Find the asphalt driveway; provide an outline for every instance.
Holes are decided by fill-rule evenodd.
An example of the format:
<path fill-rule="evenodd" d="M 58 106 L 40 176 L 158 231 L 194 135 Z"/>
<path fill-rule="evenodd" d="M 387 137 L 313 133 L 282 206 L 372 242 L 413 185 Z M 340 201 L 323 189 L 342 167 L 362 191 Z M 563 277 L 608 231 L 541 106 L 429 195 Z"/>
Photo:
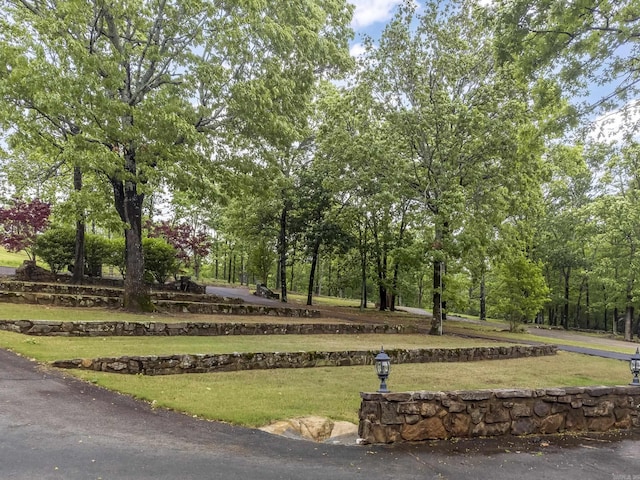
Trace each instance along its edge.
<path fill-rule="evenodd" d="M 277 437 L 260 431 L 197 419 L 175 412 L 153 409 L 147 404 L 79 381 L 60 372 L 41 368 L 36 363 L 0 349 L 0 479 L 40 480 L 45 479 L 155 479 L 267 479 L 465 479 L 599 479 L 624 480 L 635 478 L 640 470 L 640 435 L 604 437 L 590 435 L 576 439 L 559 437 L 491 440 L 481 439 L 399 446 L 335 446 Z"/>

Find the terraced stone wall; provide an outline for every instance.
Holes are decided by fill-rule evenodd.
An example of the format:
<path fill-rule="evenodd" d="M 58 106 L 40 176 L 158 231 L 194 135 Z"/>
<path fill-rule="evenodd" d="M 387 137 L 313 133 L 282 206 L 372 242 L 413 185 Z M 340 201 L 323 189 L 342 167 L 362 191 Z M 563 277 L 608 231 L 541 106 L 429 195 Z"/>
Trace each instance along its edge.
<path fill-rule="evenodd" d="M 343 351 L 341 352 L 276 352 L 184 355 L 111 357 L 107 358 L 63 360 L 54 362 L 53 366 L 60 368 L 75 368 L 116 373 L 158 375 L 189 373 L 206 373 L 220 371 L 234 371 L 260 369 L 325 367 L 330 366 L 351 366 L 372 365 L 374 357 L 379 351 Z M 391 350 L 387 351 L 393 364 L 483 360 L 513 358 L 520 356 L 545 355 L 556 353 L 555 346 L 539 346 L 483 347 L 452 349 L 441 349 Z"/>
<path fill-rule="evenodd" d="M 632 386 L 614 387 L 578 387 L 543 389 L 480 390 L 472 391 L 434 392 L 425 391 L 398 393 L 361 393 L 362 402 L 359 413 L 359 435 L 366 443 L 389 443 L 422 441 L 458 437 L 472 437 L 510 435 L 551 434 L 565 432 L 578 432 L 638 429 L 640 425 L 640 388 Z"/>
<path fill-rule="evenodd" d="M 268 323 L 240 323 L 230 322 L 226 323 L 186 322 L 167 323 L 163 322 L 66 322 L 21 320 L 17 321 L 5 320 L 0 320 L 0 329 L 30 335 L 53 336 L 198 336 L 258 335 L 311 334 L 342 334 L 415 333 L 417 328 L 410 326 L 375 324 L 341 324 L 319 323 L 290 324 Z"/>

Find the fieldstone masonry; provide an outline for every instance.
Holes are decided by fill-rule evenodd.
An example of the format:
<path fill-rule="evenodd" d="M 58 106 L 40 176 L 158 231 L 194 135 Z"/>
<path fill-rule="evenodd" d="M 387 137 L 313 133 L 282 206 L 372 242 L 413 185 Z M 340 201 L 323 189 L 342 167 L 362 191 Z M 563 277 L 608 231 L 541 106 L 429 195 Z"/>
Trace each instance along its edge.
<path fill-rule="evenodd" d="M 0 329 L 28 335 L 53 336 L 72 336 L 76 337 L 93 336 L 222 336 L 237 335 L 336 334 L 368 334 L 415 333 L 417 328 L 409 326 L 377 324 L 285 323 L 243 323 L 175 322 L 169 323 L 159 322 L 74 322 L 23 320 L 0 320 Z M 267 310 L 264 314 L 276 315 L 283 309 L 273 309 L 269 307 L 256 307 Z"/>
<path fill-rule="evenodd" d="M 361 393 L 362 402 L 359 413 L 359 435 L 366 443 L 389 443 L 422 441 L 458 437 L 473 437 L 507 435 L 551 434 L 556 433 L 639 429 L 640 425 L 640 388 L 632 386 L 612 387 L 578 387 L 539 389 L 514 389 L 438 392 L 423 391 L 399 393 Z"/>
<path fill-rule="evenodd" d="M 55 361 L 52 365 L 59 368 L 76 368 L 114 373 L 158 375 L 189 373 L 206 373 L 220 371 L 236 371 L 258 369 L 326 367 L 372 365 L 377 351 L 350 351 L 314 352 L 273 352 L 251 353 L 209 354 L 194 354 L 155 356 L 136 356 L 65 360 Z M 514 346 L 510 347 L 478 347 L 454 349 L 424 349 L 406 350 L 400 349 L 387 351 L 393 364 L 481 360 L 513 358 L 524 356 L 536 356 L 556 353 L 556 346 Z"/>

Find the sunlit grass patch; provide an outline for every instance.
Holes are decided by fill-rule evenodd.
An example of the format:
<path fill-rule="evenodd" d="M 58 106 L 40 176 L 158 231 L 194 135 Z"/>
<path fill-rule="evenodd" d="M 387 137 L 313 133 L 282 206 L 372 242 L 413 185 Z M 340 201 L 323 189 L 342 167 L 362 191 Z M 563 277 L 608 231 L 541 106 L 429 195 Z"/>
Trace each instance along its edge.
<path fill-rule="evenodd" d="M 76 370 L 75 375 L 103 386 L 152 402 L 156 405 L 211 419 L 249 426 L 261 426 L 277 420 L 309 415 L 316 415 L 357 423 L 357 412 L 360 402 L 359 391 L 376 391 L 378 382 L 372 367 L 334 367 L 334 368 L 288 369 L 149 377 L 112 374 Z M 393 365 L 388 384 L 391 391 L 410 391 L 423 390 L 440 391 L 464 389 L 502 388 L 535 388 L 594 385 L 612 385 L 629 383 L 629 375 L 626 363 L 618 361 L 559 352 L 559 356 L 460 363 Z"/>

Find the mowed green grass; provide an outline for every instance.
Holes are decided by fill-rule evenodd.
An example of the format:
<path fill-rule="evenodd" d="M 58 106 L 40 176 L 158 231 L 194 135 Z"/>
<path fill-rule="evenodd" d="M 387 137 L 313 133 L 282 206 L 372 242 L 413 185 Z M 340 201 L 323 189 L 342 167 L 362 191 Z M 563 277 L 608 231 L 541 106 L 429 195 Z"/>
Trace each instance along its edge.
<path fill-rule="evenodd" d="M 2 247 L 0 247 L 0 266 L 13 267 L 17 267 L 23 264 L 24 260 L 28 259 L 27 255 L 23 252 L 13 253 L 8 251 Z"/>
<path fill-rule="evenodd" d="M 495 339 L 507 342 L 536 342 L 550 344 L 559 344 L 578 347 L 596 349 L 620 353 L 632 354 L 639 345 L 636 343 L 629 343 L 626 345 L 612 345 L 607 342 L 608 336 L 603 334 L 571 331 L 575 339 L 561 338 L 556 338 L 535 334 L 535 329 L 530 330 L 533 333 L 513 333 L 500 328 L 495 325 L 483 325 L 452 321 L 448 323 L 448 326 L 468 331 L 472 334 L 486 335 Z"/>
<path fill-rule="evenodd" d="M 508 344 L 479 339 L 466 339 L 444 336 L 385 334 L 352 335 L 344 334 L 318 335 L 209 336 L 135 337 L 58 337 L 28 336 L 10 332 L 0 331 L 0 348 L 6 348 L 28 357 L 44 362 L 62 359 L 91 358 L 110 356 L 131 356 L 212 353 L 255 352 L 337 351 L 356 350 L 379 350 L 383 345 L 385 349 L 450 348 L 501 345 Z"/>
<path fill-rule="evenodd" d="M 373 367 L 334 367 L 329 368 L 268 370 L 167 376 L 134 376 L 85 371 L 76 371 L 74 375 L 102 386 L 151 402 L 155 406 L 168 408 L 205 418 L 253 427 L 266 425 L 274 421 L 309 415 L 316 415 L 356 423 L 360 400 L 359 391 L 375 392 L 379 385 Z M 489 388 L 531 388 L 626 384 L 631 379 L 625 362 L 561 352 L 557 356 L 476 362 L 392 365 L 388 386 L 393 391 L 480 389 Z"/>
<path fill-rule="evenodd" d="M 275 323 L 282 324 L 305 323 L 351 323 L 347 321 L 328 317 L 316 318 L 282 317 L 258 315 L 254 316 L 224 315 L 165 313 L 130 313 L 120 310 L 101 308 L 78 308 L 24 304 L 0 303 L 0 320 L 26 320 L 67 321 L 88 321 L 157 322 L 175 323 L 180 322 L 233 323 Z"/>

